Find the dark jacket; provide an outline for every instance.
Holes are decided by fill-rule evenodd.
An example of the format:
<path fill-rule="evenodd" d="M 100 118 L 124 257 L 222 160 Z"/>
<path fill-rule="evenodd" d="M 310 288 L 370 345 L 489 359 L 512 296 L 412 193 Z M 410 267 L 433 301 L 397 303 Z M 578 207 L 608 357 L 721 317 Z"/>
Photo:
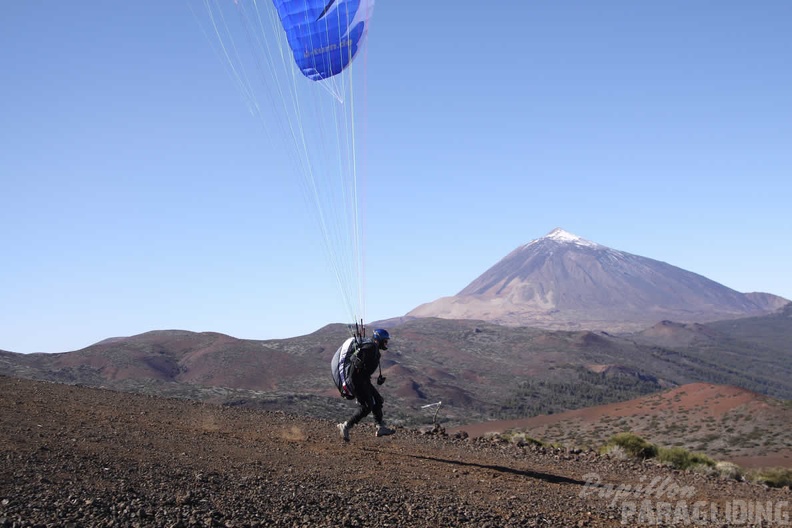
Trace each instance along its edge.
<path fill-rule="evenodd" d="M 365 338 L 351 358 L 352 366 L 352 376 L 356 378 L 370 378 L 379 367 L 381 355 L 378 345 L 371 339 Z"/>

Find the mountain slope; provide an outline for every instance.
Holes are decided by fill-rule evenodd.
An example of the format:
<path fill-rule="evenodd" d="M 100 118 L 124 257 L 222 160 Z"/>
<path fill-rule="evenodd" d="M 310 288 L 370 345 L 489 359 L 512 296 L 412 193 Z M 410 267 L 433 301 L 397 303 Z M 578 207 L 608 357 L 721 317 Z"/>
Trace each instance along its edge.
<path fill-rule="evenodd" d="M 452 428 L 450 432 L 464 430 L 475 437 L 489 432 L 522 431 L 534 438 L 565 445 L 590 446 L 603 445 L 609 437 L 621 432 L 630 431 L 663 446 L 679 446 L 709 455 L 716 459 L 732 461 L 741 465 L 755 467 L 779 465 L 792 468 L 792 433 L 787 424 L 792 423 L 792 404 L 737 387 L 699 383 L 693 383 L 662 392 L 627 401 L 523 419 L 473 424 Z"/>
<path fill-rule="evenodd" d="M 768 294 L 743 294 L 704 277 L 666 263 L 609 248 L 586 240 L 560 229 L 555 229 L 546 236 L 516 249 L 455 295 L 422 305 L 408 313 L 407 317 L 438 317 L 452 319 L 477 319 L 508 325 L 531 326 L 554 329 L 596 329 L 614 331 L 628 331 L 637 330 L 665 319 L 683 322 L 702 322 L 764 314 L 781 308 L 788 300 Z"/>

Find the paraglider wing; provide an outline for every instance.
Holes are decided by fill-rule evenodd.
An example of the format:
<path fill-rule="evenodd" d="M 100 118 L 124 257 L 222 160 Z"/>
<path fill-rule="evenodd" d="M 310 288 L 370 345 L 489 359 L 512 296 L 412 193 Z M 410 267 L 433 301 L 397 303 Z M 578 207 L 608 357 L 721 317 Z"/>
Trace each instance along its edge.
<path fill-rule="evenodd" d="M 357 53 L 364 41 L 373 10 L 374 0 L 273 0 L 297 65 L 304 75 L 313 80 L 321 80 L 338 74 L 348 66 Z"/>
<path fill-rule="evenodd" d="M 369 23 L 373 13 L 374 0 L 188 0 L 201 29 L 237 87 L 251 115 L 259 120 L 267 134 L 267 142 L 275 156 L 262 172 L 262 178 L 279 171 L 300 185 L 308 207 L 305 212 L 315 218 L 330 269 L 337 281 L 349 321 L 365 320 L 365 304 L 363 268 L 364 231 L 359 182 L 365 181 L 365 171 L 359 170 L 357 145 L 365 144 L 358 131 L 366 119 L 365 105 L 355 105 L 355 97 L 366 85 L 366 63 L 353 65 L 356 54 L 364 55 Z M 281 170 L 277 163 L 289 162 L 292 170 Z"/>

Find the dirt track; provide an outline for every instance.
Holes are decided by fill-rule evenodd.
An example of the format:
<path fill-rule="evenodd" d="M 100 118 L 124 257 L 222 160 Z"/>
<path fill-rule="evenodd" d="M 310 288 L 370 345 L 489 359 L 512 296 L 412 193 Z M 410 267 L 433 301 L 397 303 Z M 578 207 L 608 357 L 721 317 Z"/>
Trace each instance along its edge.
<path fill-rule="evenodd" d="M 598 455 L 451 439 L 401 429 L 393 437 L 375 438 L 370 424 L 354 428 L 350 444 L 340 441 L 333 423 L 277 413 L 266 413 L 70 386 L 0 377 L 0 528 L 20 526 L 218 526 L 223 527 L 268 526 L 622 526 L 623 513 L 631 526 L 639 524 L 629 508 L 644 501 L 662 513 L 662 502 L 679 507 L 678 498 L 668 493 L 684 487 L 688 507 L 699 500 L 720 508 L 717 522 L 708 508 L 705 524 L 725 525 L 725 504 L 762 502 L 775 508 L 769 521 L 783 521 L 782 513 L 789 514 L 790 492 L 632 462 L 613 461 Z M 614 499 L 606 485 L 647 485 L 653 480 L 666 485 L 637 496 Z M 594 473 L 603 487 L 591 486 Z"/>

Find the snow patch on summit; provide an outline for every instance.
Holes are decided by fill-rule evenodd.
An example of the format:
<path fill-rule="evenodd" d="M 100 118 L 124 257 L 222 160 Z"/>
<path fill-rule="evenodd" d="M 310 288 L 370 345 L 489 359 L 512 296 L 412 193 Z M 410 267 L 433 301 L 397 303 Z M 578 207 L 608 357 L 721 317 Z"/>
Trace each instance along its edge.
<path fill-rule="evenodd" d="M 600 247 L 599 245 L 569 232 L 561 228 L 555 228 L 550 233 L 539 239 L 534 240 L 525 246 L 526 247 L 543 240 L 550 240 L 562 243 L 570 243 L 582 246 L 591 247 Z"/>

